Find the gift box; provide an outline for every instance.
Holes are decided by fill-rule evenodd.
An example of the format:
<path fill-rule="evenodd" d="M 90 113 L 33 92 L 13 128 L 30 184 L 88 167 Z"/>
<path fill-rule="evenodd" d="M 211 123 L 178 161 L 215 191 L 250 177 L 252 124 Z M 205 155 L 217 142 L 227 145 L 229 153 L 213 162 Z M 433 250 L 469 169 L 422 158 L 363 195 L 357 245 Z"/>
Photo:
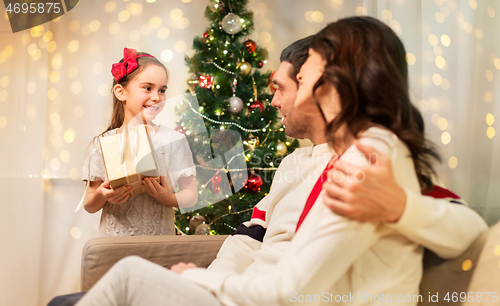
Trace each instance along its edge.
<path fill-rule="evenodd" d="M 113 189 L 126 185 L 130 185 L 133 189 L 130 195 L 134 196 L 145 192 L 141 185 L 143 177 L 154 177 L 157 182 L 160 183 L 159 172 L 150 135 L 148 126 L 141 126 L 137 127 L 125 127 L 122 132 L 112 135 L 99 138 L 100 145 L 108 179 Z"/>

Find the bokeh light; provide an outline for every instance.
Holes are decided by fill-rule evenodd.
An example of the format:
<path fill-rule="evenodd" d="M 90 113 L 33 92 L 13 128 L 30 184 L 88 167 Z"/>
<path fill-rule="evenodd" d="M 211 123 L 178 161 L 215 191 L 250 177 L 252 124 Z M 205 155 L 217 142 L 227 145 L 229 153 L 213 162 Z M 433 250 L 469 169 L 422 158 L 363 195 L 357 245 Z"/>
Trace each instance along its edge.
<path fill-rule="evenodd" d="M 433 34 L 431 34 L 428 39 L 430 44 L 433 46 L 437 46 L 438 42 L 439 41 L 437 36 Z"/>
<path fill-rule="evenodd" d="M 116 8 L 116 3 L 113 1 L 108 1 L 105 5 L 105 11 L 106 13 L 110 13 L 114 11 Z"/>
<path fill-rule="evenodd" d="M 407 53 L 406 56 L 406 60 L 409 66 L 410 65 L 414 65 L 416 61 L 416 59 L 415 55 L 411 53 Z"/>
<path fill-rule="evenodd" d="M 441 136 L 441 140 L 444 145 L 446 145 L 450 143 L 451 139 L 451 135 L 447 132 L 443 132 Z"/>
<path fill-rule="evenodd" d="M 57 90 L 54 88 L 50 88 L 47 92 L 47 96 L 49 100 L 53 100 L 52 101 L 56 99 L 58 94 Z"/>
<path fill-rule="evenodd" d="M 177 8 L 171 11 L 170 16 L 172 20 L 180 20 L 178 19 L 182 18 L 183 14 L 182 10 L 181 10 Z"/>
<path fill-rule="evenodd" d="M 492 71 L 488 69 L 487 71 L 486 69 L 485 76 L 488 81 L 492 81 L 494 77 L 494 75 Z"/>
<path fill-rule="evenodd" d="M 82 86 L 80 82 L 76 81 L 77 82 L 73 82 L 71 86 L 71 90 L 73 94 L 79 94 L 81 92 Z"/>
<path fill-rule="evenodd" d="M 81 237 L 81 231 L 80 229 L 76 227 L 72 227 L 70 232 L 72 237 L 76 239 L 82 238 Z"/>
<path fill-rule="evenodd" d="M 116 22 L 110 24 L 109 29 L 110 34 L 115 34 L 119 32 L 120 28 L 120 24 Z"/>
<path fill-rule="evenodd" d="M 441 117 L 438 121 L 438 126 L 440 130 L 445 130 L 447 128 L 448 124 L 447 120 L 445 118 Z"/>
<path fill-rule="evenodd" d="M 0 80 L 0 86 L 4 87 L 4 88 L 8 86 L 10 80 L 8 76 L 3 76 Z"/>
<path fill-rule="evenodd" d="M 187 46 L 186 42 L 182 41 L 176 41 L 174 45 L 174 50 L 179 53 L 182 53 L 186 51 L 187 47 Z"/>
<path fill-rule="evenodd" d="M 484 93 L 483 96 L 484 101 L 488 103 L 492 102 L 494 97 L 493 92 L 489 91 L 488 91 Z"/>
<path fill-rule="evenodd" d="M 486 123 L 490 126 L 494 124 L 495 119 L 493 114 L 489 113 L 488 113 L 486 117 Z"/>
<path fill-rule="evenodd" d="M 130 17 L 130 13 L 128 11 L 125 10 L 121 11 L 118 15 L 118 20 L 121 22 L 126 22 Z"/>
<path fill-rule="evenodd" d="M 27 91 L 30 95 L 31 94 L 35 93 L 37 87 L 35 82 L 32 81 L 27 84 Z"/>
<path fill-rule="evenodd" d="M 435 14 L 435 18 L 437 22 L 441 24 L 445 22 L 445 16 L 442 12 L 438 12 Z"/>
<path fill-rule="evenodd" d="M 49 76 L 49 78 L 50 82 L 55 83 L 59 82 L 60 76 L 58 71 L 52 71 Z"/>
<path fill-rule="evenodd" d="M 447 47 L 451 44 L 451 40 L 449 36 L 444 34 L 445 35 L 441 35 L 441 41 L 442 45 Z"/>
<path fill-rule="evenodd" d="M 165 27 L 161 27 L 160 30 L 159 28 L 157 34 L 158 38 L 162 39 L 166 39 L 170 34 L 170 33 L 169 29 Z"/>
<path fill-rule="evenodd" d="M 60 122 L 60 117 L 59 113 L 55 112 L 50 115 L 49 119 L 52 125 L 58 125 Z"/>
<path fill-rule="evenodd" d="M 161 18 L 160 18 L 156 16 L 151 18 L 150 18 L 149 22 L 149 26 L 153 29 L 157 29 L 162 23 L 162 22 Z"/>
<path fill-rule="evenodd" d="M 74 140 L 76 136 L 76 132 L 73 128 L 69 128 L 64 134 L 64 140 L 68 143 L 72 143 Z"/>
<path fill-rule="evenodd" d="M 104 97 L 108 95 L 109 93 L 110 95 L 110 85 L 106 84 L 101 84 L 98 89 L 99 96 L 100 95 Z"/>
<path fill-rule="evenodd" d="M 264 31 L 259 34 L 259 40 L 263 43 L 269 43 L 271 40 L 271 34 L 269 32 L 265 31 Z"/>
<path fill-rule="evenodd" d="M 490 127 L 487 128 L 487 136 L 490 140 L 491 139 L 495 136 L 495 130 L 494 128 L 490 126 Z"/>
<path fill-rule="evenodd" d="M 52 158 L 54 159 L 51 159 L 50 164 L 50 168 L 51 166 L 52 170 L 56 171 L 60 169 L 60 161 L 56 158 Z"/>
<path fill-rule="evenodd" d="M 133 3 L 135 2 L 127 4 L 126 9 L 130 14 L 134 16 L 138 16 L 138 15 L 142 14 L 143 10 L 143 6 L 139 3 Z"/>
<path fill-rule="evenodd" d="M 167 49 L 162 51 L 160 56 L 162 60 L 162 61 L 167 62 L 171 61 L 173 57 L 173 52 L 170 50 Z"/>
<path fill-rule="evenodd" d="M 28 105 L 26 109 L 26 116 L 29 121 L 33 121 L 36 120 L 37 115 L 36 108 L 34 105 Z"/>
<path fill-rule="evenodd" d="M 432 78 L 433 83 L 437 86 L 440 86 L 442 82 L 442 76 L 439 74 L 434 74 Z"/>
<path fill-rule="evenodd" d="M 69 43 L 68 48 L 70 52 L 75 52 L 79 49 L 79 45 L 80 45 L 78 40 L 74 40 Z"/>
<path fill-rule="evenodd" d="M 500 58 L 495 58 L 494 63 L 495 66 L 497 70 L 500 70 Z"/>
<path fill-rule="evenodd" d="M 62 150 L 59 157 L 61 162 L 66 163 L 68 163 L 70 159 L 70 154 L 67 150 L 63 150 L 63 152 Z"/>
<path fill-rule="evenodd" d="M 492 7 L 488 7 L 487 12 L 490 17 L 493 18 L 495 17 L 495 11 Z"/>
<path fill-rule="evenodd" d="M 451 156 L 448 161 L 448 164 L 451 169 L 452 169 L 456 168 L 458 164 L 458 160 L 455 156 Z"/>
<path fill-rule="evenodd" d="M 98 31 L 99 30 L 101 25 L 100 23 L 101 22 L 97 20 L 93 20 L 89 25 L 91 31 L 94 32 Z"/>

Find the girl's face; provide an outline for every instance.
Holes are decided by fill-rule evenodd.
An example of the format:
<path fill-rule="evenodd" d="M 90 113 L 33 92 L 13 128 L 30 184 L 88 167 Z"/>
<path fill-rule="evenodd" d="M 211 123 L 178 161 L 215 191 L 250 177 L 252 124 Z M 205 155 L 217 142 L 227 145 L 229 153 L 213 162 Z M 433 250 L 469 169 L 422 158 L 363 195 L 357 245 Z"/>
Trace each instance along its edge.
<path fill-rule="evenodd" d="M 310 115 L 318 115 L 319 111 L 318 107 L 314 101 L 313 96 L 313 90 L 314 86 L 323 74 L 326 65 L 326 61 L 319 53 L 312 49 L 309 49 L 309 56 L 308 58 L 301 68 L 297 78 L 299 85 L 295 106 L 298 112 Z M 331 83 L 326 82 L 315 90 L 315 96 L 328 122 L 334 119 L 336 115 L 340 112 L 340 102 L 337 91 Z"/>
<path fill-rule="evenodd" d="M 153 64 L 149 64 L 145 69 L 123 88 L 122 97 L 116 96 L 122 101 L 123 101 L 125 113 L 125 122 L 127 123 L 133 118 L 137 116 L 138 121 L 142 123 L 141 112 L 143 113 L 147 121 L 153 120 L 161 111 L 165 105 L 167 85 L 167 76 L 163 67 Z"/>

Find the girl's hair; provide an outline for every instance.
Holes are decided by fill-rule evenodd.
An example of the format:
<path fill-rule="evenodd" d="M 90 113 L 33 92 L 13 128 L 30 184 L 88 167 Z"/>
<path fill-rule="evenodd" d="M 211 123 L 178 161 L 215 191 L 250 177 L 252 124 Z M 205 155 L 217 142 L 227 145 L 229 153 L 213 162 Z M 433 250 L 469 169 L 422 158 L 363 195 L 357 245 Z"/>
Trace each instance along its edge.
<path fill-rule="evenodd" d="M 411 102 L 409 97 L 408 72 L 405 49 L 402 43 L 392 30 L 385 24 L 371 17 L 349 17 L 330 24 L 314 36 L 311 48 L 319 53 L 327 62 L 323 75 L 314 86 L 314 91 L 325 82 L 331 83 L 336 89 L 340 98 L 341 111 L 336 118 L 327 124 L 327 140 L 335 144 L 335 133 L 344 123 L 353 135 L 357 135 L 371 126 L 380 125 L 389 129 L 402 141 L 406 144 L 414 161 L 415 170 L 422 190 L 430 190 L 433 186 L 431 175 L 435 173 L 431 163 L 432 157 L 440 161 L 439 155 L 431 142 L 425 139 L 423 122 L 420 112 Z M 319 104 L 313 91 L 313 98 L 319 107 Z"/>
<path fill-rule="evenodd" d="M 133 71 L 120 79 L 119 81 L 113 80 L 113 84 L 111 89 L 113 96 L 113 109 L 110 123 L 106 130 L 100 135 L 102 135 L 111 130 L 121 127 L 124 121 L 125 112 L 124 109 L 123 102 L 119 100 L 115 95 L 113 90 L 115 85 L 119 84 L 125 87 L 137 76 L 143 71 L 150 65 L 156 65 L 164 68 L 168 78 L 168 73 L 166 68 L 159 60 L 154 57 L 150 56 L 143 56 L 136 58 L 138 64 L 138 68 Z M 137 52 L 137 55 L 150 55 L 147 53 L 141 52 Z M 123 62 L 123 58 L 120 61 L 121 64 Z"/>

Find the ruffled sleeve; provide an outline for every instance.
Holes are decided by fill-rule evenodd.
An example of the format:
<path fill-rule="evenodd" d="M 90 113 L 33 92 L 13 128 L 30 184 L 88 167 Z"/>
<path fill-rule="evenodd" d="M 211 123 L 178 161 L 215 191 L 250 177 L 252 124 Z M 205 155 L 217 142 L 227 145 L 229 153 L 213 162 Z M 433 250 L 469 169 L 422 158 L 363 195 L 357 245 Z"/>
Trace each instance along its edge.
<path fill-rule="evenodd" d="M 85 156 L 85 160 L 82 171 L 81 175 L 81 179 L 84 181 L 90 180 L 91 181 L 107 181 L 106 171 L 102 155 L 100 148 L 98 137 L 95 137 L 89 145 Z"/>

